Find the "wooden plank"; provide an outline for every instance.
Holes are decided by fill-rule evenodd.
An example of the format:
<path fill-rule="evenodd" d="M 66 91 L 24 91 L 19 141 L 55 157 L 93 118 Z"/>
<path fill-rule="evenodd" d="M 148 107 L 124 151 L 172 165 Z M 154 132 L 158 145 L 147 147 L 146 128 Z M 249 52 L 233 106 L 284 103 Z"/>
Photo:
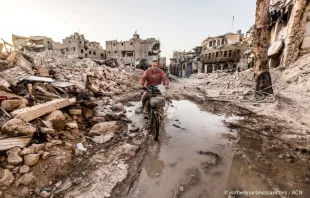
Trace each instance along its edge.
<path fill-rule="evenodd" d="M 0 141 L 0 151 L 5 151 L 15 147 L 18 147 L 23 148 L 27 146 L 31 140 L 33 138 L 24 136 L 22 137 L 18 137 L 2 139 Z"/>
<path fill-rule="evenodd" d="M 30 107 L 28 107 L 21 109 L 16 110 L 12 112 L 11 111 L 11 116 L 17 118 L 21 119 L 28 122 L 47 114 L 59 109 L 72 105 L 76 103 L 76 99 L 74 98 L 70 99 L 58 99 L 50 101 L 46 103 L 41 104 Z"/>

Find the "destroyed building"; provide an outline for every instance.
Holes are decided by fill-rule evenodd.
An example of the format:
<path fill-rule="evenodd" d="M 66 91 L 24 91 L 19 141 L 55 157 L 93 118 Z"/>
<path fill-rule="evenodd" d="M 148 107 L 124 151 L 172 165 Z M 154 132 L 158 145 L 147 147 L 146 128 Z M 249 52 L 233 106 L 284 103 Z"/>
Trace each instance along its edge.
<path fill-rule="evenodd" d="M 105 51 L 100 45 L 100 43 L 96 42 L 90 42 L 86 39 L 85 38 L 83 34 L 75 33 L 74 34 L 70 36 L 63 39 L 62 49 L 62 53 L 66 54 L 72 57 L 83 58 L 105 59 L 106 59 L 106 55 Z"/>
<path fill-rule="evenodd" d="M 15 50 L 25 51 L 32 52 L 40 52 L 48 50 L 53 50 L 53 43 L 54 43 L 52 39 L 48 37 L 44 36 L 35 36 L 25 37 L 16 35 L 12 35 L 13 46 Z"/>
<path fill-rule="evenodd" d="M 192 74 L 197 73 L 201 73 L 201 64 L 200 59 L 196 52 L 188 51 L 190 52 L 180 51 L 175 51 L 173 52 L 173 56 L 170 60 L 170 66 L 169 71 L 172 75 L 180 77 L 188 77 Z"/>
<path fill-rule="evenodd" d="M 106 41 L 106 52 L 107 58 L 115 58 L 120 63 L 133 66 L 137 64 L 136 62 L 142 63 L 146 61 L 149 65 L 154 58 L 159 58 L 159 55 L 161 51 L 160 48 L 160 42 L 154 38 L 141 39 L 139 34 L 135 33 L 131 39 L 127 41 L 120 41 L 114 40 Z"/>
<path fill-rule="evenodd" d="M 237 33 L 229 33 L 222 35 L 214 37 L 209 37 L 201 43 L 202 49 L 201 58 L 202 56 L 203 70 L 207 73 L 212 73 L 216 71 L 230 71 L 232 72 L 237 70 L 243 70 L 244 67 L 239 64 L 241 58 L 243 58 L 243 54 L 250 48 L 248 42 L 243 42 L 244 36 L 239 30 Z"/>
<path fill-rule="evenodd" d="M 305 0 L 274 0 L 270 2 L 270 9 L 271 29 L 269 37 L 270 46 L 268 50 L 269 64 L 270 67 L 277 67 L 280 65 L 287 66 L 292 63 L 296 61 L 299 57 L 309 52 L 310 52 L 310 6 L 309 1 Z"/>

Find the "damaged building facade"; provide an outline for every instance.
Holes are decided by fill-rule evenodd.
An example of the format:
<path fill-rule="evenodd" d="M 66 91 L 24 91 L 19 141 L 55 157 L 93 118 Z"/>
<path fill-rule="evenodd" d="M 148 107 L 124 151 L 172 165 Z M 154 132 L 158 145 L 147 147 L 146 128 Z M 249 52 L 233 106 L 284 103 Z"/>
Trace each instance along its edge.
<path fill-rule="evenodd" d="M 82 58 L 87 58 L 102 59 L 106 60 L 106 53 L 104 49 L 100 46 L 100 43 L 96 42 L 91 42 L 86 39 L 85 38 L 83 34 L 75 33 L 74 34 L 64 39 L 63 40 L 61 52 L 63 53 L 73 57 Z"/>
<path fill-rule="evenodd" d="M 15 35 L 12 35 L 12 39 L 13 45 L 14 50 L 21 51 L 36 52 L 40 52 L 48 50 L 57 50 L 52 47 L 59 44 L 57 42 L 55 43 L 51 38 L 44 36 L 33 36 L 27 37 Z"/>
<path fill-rule="evenodd" d="M 191 51 L 187 52 L 183 51 L 175 51 L 173 52 L 173 56 L 170 60 L 170 64 L 169 69 L 170 74 L 180 77 L 188 77 L 192 74 L 204 72 L 202 70 L 201 64 L 200 57 L 196 52 Z"/>
<path fill-rule="evenodd" d="M 270 2 L 270 19 L 271 24 L 269 40 L 270 46 L 268 50 L 269 63 L 269 67 L 273 68 L 282 65 L 286 67 L 290 64 L 294 62 L 301 56 L 305 54 L 310 52 L 310 6 L 309 1 L 305 0 L 274 0 Z"/>
<path fill-rule="evenodd" d="M 145 63 L 150 64 L 151 62 L 154 58 L 159 59 L 161 50 L 160 49 L 160 42 L 154 38 L 141 39 L 139 34 L 135 33 L 131 39 L 127 41 L 120 41 L 114 40 L 106 41 L 106 52 L 107 58 L 115 58 L 120 63 L 133 66 L 140 63 Z"/>
<path fill-rule="evenodd" d="M 248 50 L 250 46 L 248 42 L 244 41 L 244 35 L 239 31 L 236 33 L 230 33 L 214 37 L 209 37 L 203 41 L 201 45 L 202 49 L 201 56 L 203 66 L 203 70 L 206 73 L 212 73 L 216 71 L 233 72 L 237 70 L 239 71 L 247 69 L 250 61 L 248 57 L 244 57 L 244 53 Z"/>

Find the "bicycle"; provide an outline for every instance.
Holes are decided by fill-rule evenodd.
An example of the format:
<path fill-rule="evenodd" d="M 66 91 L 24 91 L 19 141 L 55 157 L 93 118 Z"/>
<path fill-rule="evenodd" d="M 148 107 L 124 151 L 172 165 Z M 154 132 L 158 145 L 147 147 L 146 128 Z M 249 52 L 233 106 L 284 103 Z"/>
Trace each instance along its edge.
<path fill-rule="evenodd" d="M 157 141 L 159 136 L 160 121 L 160 117 L 159 112 L 161 107 L 165 105 L 164 104 L 165 100 L 157 86 L 151 85 L 147 87 L 142 88 L 149 93 L 149 99 L 146 104 L 148 116 L 150 120 L 150 126 L 152 134 L 154 140 Z"/>

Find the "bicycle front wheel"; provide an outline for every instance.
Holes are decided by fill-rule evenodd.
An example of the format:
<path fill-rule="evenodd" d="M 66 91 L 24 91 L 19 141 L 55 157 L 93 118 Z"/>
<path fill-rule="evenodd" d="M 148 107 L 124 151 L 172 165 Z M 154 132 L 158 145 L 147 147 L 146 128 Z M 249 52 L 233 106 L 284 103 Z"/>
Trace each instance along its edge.
<path fill-rule="evenodd" d="M 158 114 L 155 112 L 153 112 L 152 119 L 152 126 L 151 131 L 152 129 L 152 135 L 154 140 L 157 141 L 159 136 L 159 123 Z"/>

